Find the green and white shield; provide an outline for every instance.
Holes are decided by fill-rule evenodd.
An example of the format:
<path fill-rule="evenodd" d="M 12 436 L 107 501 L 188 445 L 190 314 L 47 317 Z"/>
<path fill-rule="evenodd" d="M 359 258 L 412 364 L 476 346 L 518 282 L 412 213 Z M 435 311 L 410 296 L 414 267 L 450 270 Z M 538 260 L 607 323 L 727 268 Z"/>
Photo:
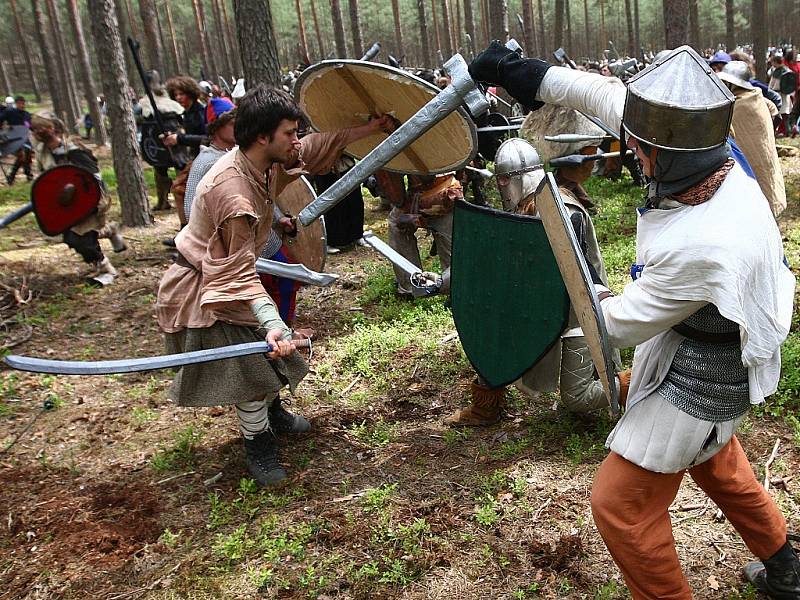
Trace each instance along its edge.
<path fill-rule="evenodd" d="M 493 388 L 512 383 L 539 361 L 560 337 L 567 324 L 570 307 L 569 296 L 542 222 L 538 217 L 516 215 L 459 201 L 455 205 L 453 230 L 451 271 L 451 297 L 453 317 L 465 352 L 477 373 Z"/>

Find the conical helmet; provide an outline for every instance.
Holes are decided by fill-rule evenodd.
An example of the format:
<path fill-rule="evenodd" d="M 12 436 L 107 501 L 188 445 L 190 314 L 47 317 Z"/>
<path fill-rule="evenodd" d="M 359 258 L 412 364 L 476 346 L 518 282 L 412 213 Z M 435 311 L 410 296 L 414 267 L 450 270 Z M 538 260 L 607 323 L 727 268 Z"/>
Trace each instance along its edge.
<path fill-rule="evenodd" d="M 535 148 L 528 142 L 520 138 L 510 138 L 501 144 L 495 156 L 495 174 L 504 208 L 508 210 L 515 210 L 518 204 L 525 198 L 534 192 L 544 176 L 544 167 L 539 155 Z"/>
<path fill-rule="evenodd" d="M 661 149 L 676 151 L 700 151 L 712 149 L 724 143 L 728 135 L 733 111 L 734 97 L 701 57 L 690 46 L 681 46 L 661 60 L 656 62 L 629 80 L 623 119 L 623 125 L 626 132 L 641 141 Z"/>

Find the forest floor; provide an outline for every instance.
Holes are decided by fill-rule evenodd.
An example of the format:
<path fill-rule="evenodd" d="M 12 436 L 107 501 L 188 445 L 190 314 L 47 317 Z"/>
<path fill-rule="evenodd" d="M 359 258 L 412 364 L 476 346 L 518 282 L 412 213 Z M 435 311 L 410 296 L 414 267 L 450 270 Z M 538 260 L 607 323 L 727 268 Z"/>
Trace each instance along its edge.
<path fill-rule="evenodd" d="M 297 325 L 316 328 L 318 335 L 310 370 L 291 406 L 312 420 L 310 433 L 285 439 L 282 453 L 291 481 L 279 491 L 260 491 L 248 477 L 235 416 L 229 408 L 180 409 L 166 398 L 172 374 L 165 371 L 119 376 L 59 377 L 0 370 L 0 599 L 94 598 L 107 600 L 189 598 L 627 598 L 628 592 L 593 523 L 589 501 L 593 474 L 605 456 L 604 441 L 613 423 L 605 415 L 577 419 L 557 407 L 555 394 L 529 398 L 511 389 L 506 418 L 496 427 L 456 431 L 442 426 L 442 418 L 467 402 L 472 373 L 442 298 L 407 301 L 395 298 L 391 268 L 368 249 L 358 248 L 329 257 L 327 269 L 342 276 L 331 288 L 305 288 L 300 295 Z M 0 347 L 23 355 L 91 360 L 156 355 L 164 352 L 153 310 L 157 283 L 171 262 L 159 240 L 175 234 L 177 218 L 160 212 L 153 227 L 127 231 L 129 250 L 111 257 L 121 274 L 113 286 L 100 290 L 84 284 L 85 266 L 59 240 L 45 238 L 29 216 L 0 233 Z M 770 491 L 795 531 L 800 530 L 800 408 L 800 328 L 796 320 L 784 350 L 784 376 L 778 393 L 746 419 L 739 436 L 758 476 L 763 478 L 767 459 L 778 444 L 769 472 Z M 685 573 L 697 598 L 752 598 L 756 595 L 739 574 L 751 555 L 729 523 L 717 517 L 715 505 L 687 477 L 671 509 L 677 547 Z M 627 179 L 617 183 L 592 179 L 588 188 L 600 206 L 595 221 L 614 289 L 621 290 L 633 258 L 634 210 L 642 195 Z M 780 221 L 790 264 L 800 266 L 800 157 L 783 158 L 789 189 L 789 208 Z M 28 184 L 0 188 L 0 213 L 5 214 L 27 201 Z M 386 214 L 367 196 L 367 226 L 386 237 Z M 104 177 L 115 188 L 109 157 L 103 157 Z"/>

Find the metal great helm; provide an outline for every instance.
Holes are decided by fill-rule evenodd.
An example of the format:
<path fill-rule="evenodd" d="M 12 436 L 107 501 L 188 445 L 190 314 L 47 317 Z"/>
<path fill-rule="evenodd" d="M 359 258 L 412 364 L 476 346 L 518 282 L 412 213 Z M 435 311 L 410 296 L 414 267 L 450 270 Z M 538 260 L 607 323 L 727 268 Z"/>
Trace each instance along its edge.
<path fill-rule="evenodd" d="M 629 80 L 623 119 L 623 127 L 628 134 L 645 143 L 661 149 L 683 152 L 708 150 L 722 145 L 727 139 L 733 112 L 734 97 L 701 57 L 690 46 L 681 46 L 661 60 L 656 62 Z"/>
<path fill-rule="evenodd" d="M 513 211 L 521 201 L 535 191 L 544 176 L 543 163 L 538 153 L 530 143 L 520 138 L 511 138 L 502 143 L 495 156 L 495 174 L 502 199 L 504 210 Z M 500 185 L 502 179 L 509 180 L 504 185 Z"/>

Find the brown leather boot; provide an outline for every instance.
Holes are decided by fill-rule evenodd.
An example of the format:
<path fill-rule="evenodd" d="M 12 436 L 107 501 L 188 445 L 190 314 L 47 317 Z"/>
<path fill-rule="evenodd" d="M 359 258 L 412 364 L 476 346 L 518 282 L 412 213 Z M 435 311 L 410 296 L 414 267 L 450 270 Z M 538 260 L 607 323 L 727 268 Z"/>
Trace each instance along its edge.
<path fill-rule="evenodd" d="M 619 380 L 619 404 L 622 409 L 625 409 L 632 373 L 632 369 L 628 369 L 617 373 Z"/>
<path fill-rule="evenodd" d="M 491 426 L 500 420 L 503 401 L 505 394 L 505 387 L 492 389 L 473 382 L 471 386 L 472 403 L 468 407 L 458 410 L 444 420 L 444 424 L 452 427 L 471 426 Z"/>

